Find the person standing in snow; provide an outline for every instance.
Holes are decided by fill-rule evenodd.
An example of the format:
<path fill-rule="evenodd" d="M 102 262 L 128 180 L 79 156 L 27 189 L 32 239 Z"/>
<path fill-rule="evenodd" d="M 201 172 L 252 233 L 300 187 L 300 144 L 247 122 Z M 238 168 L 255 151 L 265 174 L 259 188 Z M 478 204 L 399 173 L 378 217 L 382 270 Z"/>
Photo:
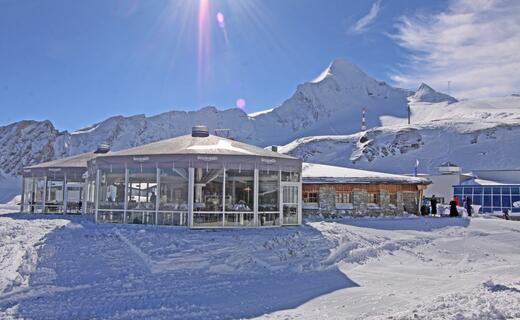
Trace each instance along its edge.
<path fill-rule="evenodd" d="M 457 196 L 454 196 L 453 198 L 453 202 L 454 200 L 457 206 L 459 205 L 459 200 Z"/>
<path fill-rule="evenodd" d="M 430 198 L 431 210 L 431 214 L 434 216 L 436 216 L 437 212 L 437 198 L 436 200 L 435 195 L 432 195 L 431 200 Z"/>
<path fill-rule="evenodd" d="M 455 200 L 451 200 L 453 201 L 450 201 L 450 217 L 458 217 L 457 202 Z"/>
<path fill-rule="evenodd" d="M 466 207 L 468 215 L 470 218 L 472 215 L 472 198 L 468 196 L 466 199 Z"/>

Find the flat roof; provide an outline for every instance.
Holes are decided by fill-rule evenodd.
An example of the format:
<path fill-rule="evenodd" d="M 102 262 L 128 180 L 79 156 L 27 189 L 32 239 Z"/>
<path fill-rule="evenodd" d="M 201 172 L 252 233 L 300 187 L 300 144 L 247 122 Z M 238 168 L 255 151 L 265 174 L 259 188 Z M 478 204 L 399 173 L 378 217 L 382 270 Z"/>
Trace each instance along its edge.
<path fill-rule="evenodd" d="M 344 167 L 310 163 L 303 163 L 302 171 L 303 183 L 356 183 L 360 184 L 383 183 L 408 184 L 428 184 L 431 182 L 428 179 L 420 177 L 413 177 L 402 175 L 385 173 L 373 171 L 355 169 Z"/>

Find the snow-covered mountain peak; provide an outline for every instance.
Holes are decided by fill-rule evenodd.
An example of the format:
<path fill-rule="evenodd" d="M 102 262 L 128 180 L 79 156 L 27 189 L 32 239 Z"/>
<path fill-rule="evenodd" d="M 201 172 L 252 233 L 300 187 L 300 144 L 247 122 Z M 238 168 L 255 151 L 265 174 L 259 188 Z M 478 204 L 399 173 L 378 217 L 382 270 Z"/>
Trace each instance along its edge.
<path fill-rule="evenodd" d="M 435 103 L 444 102 L 453 103 L 459 101 L 452 96 L 436 91 L 431 87 L 424 83 L 421 84 L 415 93 L 410 99 L 411 102 L 424 102 Z"/>
<path fill-rule="evenodd" d="M 354 64 L 344 59 L 334 59 L 331 63 L 321 74 L 309 83 L 315 84 L 320 83 L 327 79 L 333 79 L 341 83 L 375 81 Z"/>

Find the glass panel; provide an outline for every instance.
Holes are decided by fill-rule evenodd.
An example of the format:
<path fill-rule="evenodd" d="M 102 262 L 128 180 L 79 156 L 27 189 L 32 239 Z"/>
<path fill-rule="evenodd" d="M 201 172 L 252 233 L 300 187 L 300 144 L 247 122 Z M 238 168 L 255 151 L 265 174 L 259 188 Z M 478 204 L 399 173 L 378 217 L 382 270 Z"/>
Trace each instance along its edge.
<path fill-rule="evenodd" d="M 491 196 L 484 196 L 484 204 L 483 202 L 484 206 L 489 206 L 493 205 L 491 203 Z"/>
<path fill-rule="evenodd" d="M 300 173 L 298 172 L 282 172 L 281 176 L 281 180 L 285 182 L 299 182 L 300 180 Z"/>
<path fill-rule="evenodd" d="M 194 212 L 193 215 L 193 225 L 196 226 L 203 227 L 207 227 L 222 226 L 223 221 L 222 218 L 222 213 L 218 213 L 198 212 Z"/>
<path fill-rule="evenodd" d="M 511 188 L 507 187 L 502 187 L 501 190 L 502 195 L 509 195 L 511 192 Z"/>
<path fill-rule="evenodd" d="M 157 172 L 155 168 L 143 168 L 141 169 L 130 169 L 128 179 L 128 200 L 127 209 L 129 210 L 133 209 L 155 211 L 157 190 Z"/>
<path fill-rule="evenodd" d="M 254 205 L 254 170 L 238 170 L 228 169 L 226 172 L 226 211 L 244 212 L 253 211 Z"/>
<path fill-rule="evenodd" d="M 479 195 L 483 193 L 483 189 L 480 187 L 475 187 L 473 190 L 473 191 L 475 195 Z"/>
<path fill-rule="evenodd" d="M 265 171 L 261 170 L 259 173 L 259 189 L 258 193 L 259 201 L 258 209 L 260 212 L 265 211 L 270 211 L 272 212 L 279 211 L 279 172 L 275 171 Z"/>
<path fill-rule="evenodd" d="M 157 223 L 159 225 L 174 225 L 183 226 L 187 224 L 186 222 L 187 212 L 158 212 Z"/>
<path fill-rule="evenodd" d="M 520 195 L 520 188 L 516 187 L 512 187 L 514 188 L 511 188 L 511 194 L 516 195 Z"/>
<path fill-rule="evenodd" d="M 224 224 L 226 226 L 254 226 L 254 214 L 252 213 L 228 213 L 226 212 Z"/>
<path fill-rule="evenodd" d="M 24 200 L 23 207 L 22 211 L 27 212 L 34 212 L 34 199 L 35 195 L 34 188 L 34 179 L 31 177 L 28 177 L 24 178 Z"/>
<path fill-rule="evenodd" d="M 125 169 L 104 169 L 100 172 L 99 201 L 99 209 L 124 209 L 124 204 L 125 188 L 124 184 L 125 180 Z"/>
<path fill-rule="evenodd" d="M 176 210 L 184 211 L 188 210 L 188 168 L 170 168 L 168 169 L 160 169 L 160 184 L 159 188 L 160 196 L 159 210 L 170 211 L 178 211 Z"/>
<path fill-rule="evenodd" d="M 520 208 L 520 196 L 516 195 L 515 195 L 513 196 L 512 197 L 512 206 L 515 207 Z"/>
<path fill-rule="evenodd" d="M 45 208 L 45 212 L 50 213 L 63 213 L 63 205 L 64 185 L 64 181 L 54 180 L 48 180 L 47 183 L 46 193 Z"/>
<path fill-rule="evenodd" d="M 496 207 L 501 207 L 501 197 L 499 196 L 495 196 L 494 194 L 493 199 L 493 206 Z"/>
<path fill-rule="evenodd" d="M 454 187 L 454 194 L 462 194 L 462 187 Z"/>
<path fill-rule="evenodd" d="M 77 214 L 82 212 L 81 211 L 83 203 L 83 188 L 81 184 L 77 183 L 67 183 L 67 212 L 69 213 L 73 213 Z"/>
<path fill-rule="evenodd" d="M 98 222 L 107 223 L 123 223 L 123 212 L 121 211 L 98 211 L 97 220 Z"/>
<path fill-rule="evenodd" d="M 502 198 L 502 207 L 509 208 L 511 207 L 511 196 L 507 195 L 503 195 Z"/>
<path fill-rule="evenodd" d="M 195 171 L 194 196 L 194 211 L 222 211 L 223 209 L 222 201 L 223 195 L 223 169 L 208 169 L 196 168 Z"/>
<path fill-rule="evenodd" d="M 469 187 L 464 187 L 463 189 L 464 195 L 472 195 L 473 191 L 473 188 Z"/>
<path fill-rule="evenodd" d="M 95 213 L 95 181 L 95 177 L 89 177 L 89 179 L 87 183 L 86 200 L 86 206 L 87 204 L 86 211 L 88 213 Z"/>
<path fill-rule="evenodd" d="M 261 212 L 258 214 L 259 224 L 261 226 L 274 226 L 279 225 L 279 213 L 277 212 L 270 212 L 272 213 L 266 212 Z"/>
<path fill-rule="evenodd" d="M 489 195 L 491 195 L 492 191 L 493 190 L 489 187 L 485 187 L 484 190 L 484 194 Z"/>
<path fill-rule="evenodd" d="M 298 186 L 283 186 L 283 224 L 298 224 Z"/>
<path fill-rule="evenodd" d="M 493 187 L 492 189 L 493 191 L 493 195 L 500 195 L 501 192 L 501 188 L 499 187 Z"/>
<path fill-rule="evenodd" d="M 471 199 L 473 200 L 473 204 L 478 205 L 482 205 L 482 196 L 480 195 L 476 196 L 475 196 Z"/>

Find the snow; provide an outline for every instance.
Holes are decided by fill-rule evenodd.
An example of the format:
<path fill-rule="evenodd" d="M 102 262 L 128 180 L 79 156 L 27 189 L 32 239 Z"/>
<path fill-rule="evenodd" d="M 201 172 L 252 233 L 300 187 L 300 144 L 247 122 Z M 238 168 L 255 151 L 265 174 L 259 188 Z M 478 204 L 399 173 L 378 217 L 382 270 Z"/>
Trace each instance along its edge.
<path fill-rule="evenodd" d="M 304 161 L 394 173 L 413 173 L 416 161 L 419 160 L 419 172 L 430 173 L 437 173 L 438 166 L 447 161 L 454 161 L 466 171 L 481 169 L 514 169 L 518 167 L 517 159 L 520 155 L 517 145 L 520 134 L 520 98 L 511 96 L 499 98 L 461 101 L 449 104 L 447 102 L 433 103 L 420 102 L 411 104 L 412 118 L 412 125 L 407 125 L 407 118 L 393 117 L 382 117 L 383 126 L 372 128 L 366 131 L 348 135 L 335 135 L 311 136 L 298 139 L 284 146 L 279 146 L 279 151 L 303 159 Z"/>
<path fill-rule="evenodd" d="M 520 247 L 520 226 L 518 222 L 486 218 L 420 218 L 416 217 L 347 219 L 327 221 L 310 221 L 300 227 L 224 230 L 190 230 L 185 228 L 135 225 L 110 225 L 96 224 L 81 217 L 12 214 L 0 216 L 0 318 L 14 319 L 31 318 L 166 319 L 246 318 L 277 319 L 379 319 L 383 318 L 404 319 L 420 318 L 445 319 L 520 318 Z"/>
<path fill-rule="evenodd" d="M 333 166 L 313 163 L 303 163 L 302 168 L 302 176 L 305 182 L 311 183 L 316 182 L 345 183 L 354 183 L 389 182 L 412 183 L 426 183 L 429 181 L 424 178 L 413 177 L 401 175 L 391 174 L 373 171 L 362 170 L 344 167 Z"/>
<path fill-rule="evenodd" d="M 248 116 L 252 118 L 253 118 L 260 115 L 265 114 L 267 114 L 273 111 L 274 109 L 275 108 L 271 108 L 269 109 L 260 111 L 252 113 L 249 113 Z"/>

